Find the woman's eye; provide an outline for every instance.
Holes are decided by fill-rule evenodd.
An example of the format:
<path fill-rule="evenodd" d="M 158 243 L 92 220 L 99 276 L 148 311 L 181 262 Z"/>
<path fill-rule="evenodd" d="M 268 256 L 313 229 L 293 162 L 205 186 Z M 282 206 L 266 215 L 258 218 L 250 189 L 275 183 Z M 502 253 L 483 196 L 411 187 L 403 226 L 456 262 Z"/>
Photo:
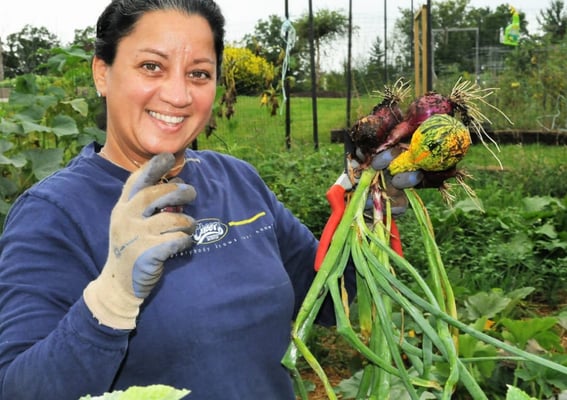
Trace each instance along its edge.
<path fill-rule="evenodd" d="M 206 80 L 210 79 L 211 74 L 209 72 L 203 71 L 193 71 L 189 73 L 189 76 L 192 78 L 200 80 Z"/>
<path fill-rule="evenodd" d="M 152 63 L 145 63 L 141 66 L 146 70 L 152 72 L 156 72 L 160 70 L 160 68 L 158 64 Z"/>

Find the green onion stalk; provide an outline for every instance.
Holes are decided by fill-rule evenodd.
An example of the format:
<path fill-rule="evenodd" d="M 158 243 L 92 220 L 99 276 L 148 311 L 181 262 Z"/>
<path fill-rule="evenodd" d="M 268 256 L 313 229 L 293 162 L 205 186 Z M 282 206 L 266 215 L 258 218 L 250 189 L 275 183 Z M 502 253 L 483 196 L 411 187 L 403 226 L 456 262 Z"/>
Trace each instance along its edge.
<path fill-rule="evenodd" d="M 301 398 L 308 399 L 308 394 L 297 367 L 298 358 L 302 356 L 321 381 L 329 399 L 337 399 L 336 393 L 323 368 L 307 345 L 310 332 L 324 299 L 331 295 L 336 318 L 336 330 L 366 361 L 356 398 L 384 400 L 394 396 L 394 387 L 402 386 L 407 398 L 418 400 L 426 393 L 440 399 L 449 400 L 459 384 L 466 388 L 472 399 L 488 399 L 471 374 L 469 365 L 486 359 L 459 358 L 458 339 L 460 333 L 466 333 L 479 340 L 503 350 L 512 356 L 502 358 L 534 362 L 542 366 L 567 375 L 567 367 L 500 341 L 458 320 L 454 295 L 435 238 L 434 231 L 426 208 L 415 189 L 406 189 L 405 193 L 420 229 L 424 250 L 428 260 L 429 284 L 406 259 L 394 251 L 390 246 L 392 217 L 390 204 L 384 190 L 386 184 L 383 172 L 368 168 L 363 170 L 355 189 L 351 194 L 342 218 L 335 232 L 326 255 L 293 324 L 290 344 L 281 362 L 291 373 Z M 350 312 L 351 299 L 347 296 L 343 276 L 349 261 L 354 264 L 357 284 L 355 301 L 358 308 L 357 318 L 354 322 Z M 369 195 L 373 198 L 374 213 L 371 224 L 364 215 L 365 205 Z M 396 276 L 401 272 L 410 277 L 413 289 Z M 435 367 L 437 363 L 449 366 L 447 374 L 440 374 Z M 402 315 L 402 323 L 396 323 L 392 317 L 396 310 Z M 412 337 L 415 331 L 420 333 L 421 339 L 417 345 Z"/>

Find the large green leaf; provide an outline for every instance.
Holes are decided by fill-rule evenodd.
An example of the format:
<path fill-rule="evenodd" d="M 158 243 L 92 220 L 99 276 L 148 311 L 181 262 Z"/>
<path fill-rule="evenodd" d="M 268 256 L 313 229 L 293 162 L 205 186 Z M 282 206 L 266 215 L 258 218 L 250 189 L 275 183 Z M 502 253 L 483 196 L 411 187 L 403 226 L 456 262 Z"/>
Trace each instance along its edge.
<path fill-rule="evenodd" d="M 46 108 L 53 107 L 57 105 L 59 101 L 59 97 L 49 94 L 51 95 L 36 96 L 36 100 L 37 104 Z M 59 88 L 53 88 L 49 90 L 49 91 L 57 93 L 60 96 L 66 94 Z"/>
<path fill-rule="evenodd" d="M 61 103 L 71 105 L 72 108 L 76 111 L 82 116 L 84 117 L 88 116 L 88 104 L 84 98 L 77 98 L 70 101 L 64 101 Z"/>
<path fill-rule="evenodd" d="M 31 106 L 36 103 L 35 102 L 36 96 L 32 94 L 22 93 L 15 90 L 10 91 L 9 103 L 12 104 L 25 107 L 30 106 Z"/>
<path fill-rule="evenodd" d="M 552 205 L 556 205 L 562 207 L 563 207 L 561 203 L 558 199 L 552 197 L 546 196 L 537 196 L 533 197 L 525 197 L 522 201 L 524 207 L 527 212 L 537 212 L 545 210 L 548 206 Z"/>
<path fill-rule="evenodd" d="M 37 80 L 35 75 L 31 74 L 24 74 L 16 78 L 16 90 L 11 93 L 14 94 L 25 94 L 36 95 L 38 92 L 38 87 L 36 82 Z M 12 98 L 12 95 L 9 97 Z"/>
<path fill-rule="evenodd" d="M 0 134 L 7 137 L 11 135 L 15 135 L 17 136 L 23 134 L 23 130 L 21 125 L 12 121 L 6 119 L 2 119 L 0 122 Z"/>
<path fill-rule="evenodd" d="M 3 197 L 16 194 L 19 189 L 18 186 L 14 180 L 9 179 L 5 177 L 0 177 L 0 195 Z M 1 209 L 0 212 L 1 214 Z"/>
<path fill-rule="evenodd" d="M 542 333 L 551 329 L 557 324 L 557 318 L 551 317 L 546 317 L 542 318 L 536 318 L 521 320 L 514 320 L 506 318 L 502 319 L 501 324 L 508 330 L 503 332 L 503 336 L 505 339 L 510 341 L 520 348 L 524 348 L 526 345 L 529 339 L 535 338 Z"/>
<path fill-rule="evenodd" d="M 14 144 L 6 140 L 1 139 L 0 142 L 0 165 L 11 165 L 17 168 L 23 167 L 27 162 L 24 156 L 20 152 L 11 157 L 6 156 L 4 153 L 10 150 L 14 147 Z"/>
<path fill-rule="evenodd" d="M 535 232 L 539 234 L 543 235 L 550 239 L 556 239 L 558 236 L 557 232 L 554 225 L 550 222 L 547 222 L 547 223 L 539 227 Z"/>
<path fill-rule="evenodd" d="M 22 125 L 24 133 L 24 134 L 28 134 L 32 132 L 51 132 L 51 128 L 37 123 L 26 121 L 22 121 Z"/>
<path fill-rule="evenodd" d="M 35 149 L 24 152 L 32 164 L 32 171 L 35 177 L 39 180 L 44 178 L 61 168 L 63 161 L 63 149 L 58 148 L 54 149 Z"/>
<path fill-rule="evenodd" d="M 506 385 L 508 386 L 507 396 L 506 394 L 506 400 L 537 400 L 521 390 L 521 389 L 515 387 L 510 385 Z"/>
<path fill-rule="evenodd" d="M 10 95 L 9 102 L 11 104 L 26 108 L 35 105 L 40 105 L 44 107 L 50 107 L 56 105 L 58 101 L 57 97 L 50 95 L 40 95 L 26 94 L 12 91 Z"/>
<path fill-rule="evenodd" d="M 76 123 L 74 119 L 68 116 L 64 115 L 57 115 L 53 120 L 52 127 L 53 131 L 57 137 L 61 137 L 66 136 L 75 135 L 79 133 Z"/>
<path fill-rule="evenodd" d="M 14 115 L 13 119 L 17 121 L 24 122 L 37 122 L 41 121 L 44 117 L 46 112 L 46 108 L 35 104 L 30 105 L 25 107 L 25 109 Z"/>
<path fill-rule="evenodd" d="M 480 292 L 469 297 L 465 302 L 465 306 L 468 318 L 475 320 L 484 317 L 492 318 L 501 311 L 504 310 L 511 300 L 501 294 L 494 292 L 487 293 L 485 292 Z"/>

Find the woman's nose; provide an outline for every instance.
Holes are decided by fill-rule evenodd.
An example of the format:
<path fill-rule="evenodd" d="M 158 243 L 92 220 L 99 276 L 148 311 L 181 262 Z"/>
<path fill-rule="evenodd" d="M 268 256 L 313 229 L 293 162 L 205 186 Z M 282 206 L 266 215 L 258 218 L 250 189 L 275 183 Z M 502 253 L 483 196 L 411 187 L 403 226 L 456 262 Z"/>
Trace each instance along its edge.
<path fill-rule="evenodd" d="M 170 75 L 162 84 L 160 91 L 160 99 L 176 107 L 183 107 L 191 104 L 192 100 L 190 84 L 185 75 L 177 74 L 173 75 Z"/>

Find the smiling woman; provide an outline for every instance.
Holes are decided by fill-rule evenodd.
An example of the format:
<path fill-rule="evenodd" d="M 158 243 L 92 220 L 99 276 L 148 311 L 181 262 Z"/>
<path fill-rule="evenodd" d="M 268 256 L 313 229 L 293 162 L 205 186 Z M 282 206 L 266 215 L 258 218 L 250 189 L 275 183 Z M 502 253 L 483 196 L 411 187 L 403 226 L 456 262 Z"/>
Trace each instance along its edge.
<path fill-rule="evenodd" d="M 104 155 L 110 160 L 130 170 L 136 169 L 155 154 L 163 152 L 175 153 L 179 166 L 184 161 L 184 151 L 203 129 L 209 120 L 216 91 L 216 69 L 217 63 L 212 31 L 207 21 L 201 16 L 183 14 L 177 11 L 151 11 L 141 17 L 134 27 L 133 31 L 122 39 L 117 46 L 115 59 L 109 60 L 104 51 L 97 51 L 93 63 L 93 74 L 97 90 L 107 101 L 107 138 L 104 148 Z"/>
<path fill-rule="evenodd" d="M 282 205 L 250 164 L 213 151 L 193 151 L 188 148 L 210 119 L 224 48 L 224 17 L 213 0 L 113 0 L 98 18 L 92 71 L 94 83 L 106 108 L 106 143 L 89 143 L 70 164 L 25 192 L 13 205 L 0 238 L 0 400 L 17 399 L 75 400 L 87 394 L 96 395 L 135 386 L 161 384 L 190 390 L 193 399 L 295 399 L 289 372 L 280 362 L 289 344 L 291 322 L 316 274 L 313 265 L 318 243 L 312 233 Z M 334 323 L 331 303 L 322 310 L 317 322 Z"/>

